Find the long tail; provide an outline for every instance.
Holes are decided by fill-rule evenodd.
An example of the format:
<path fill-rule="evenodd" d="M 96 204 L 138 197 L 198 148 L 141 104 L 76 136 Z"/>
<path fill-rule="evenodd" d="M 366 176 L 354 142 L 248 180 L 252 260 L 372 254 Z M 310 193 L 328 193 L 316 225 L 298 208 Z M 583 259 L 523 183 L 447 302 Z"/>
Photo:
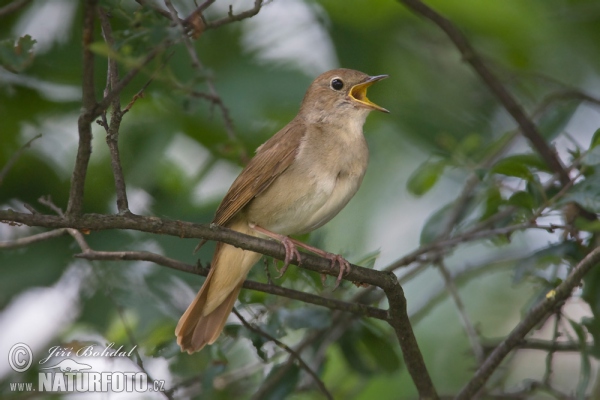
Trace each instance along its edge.
<path fill-rule="evenodd" d="M 177 342 L 183 351 L 190 353 L 201 350 L 207 344 L 211 344 L 217 340 L 224 326 L 238 296 L 243 282 L 252 266 L 260 259 L 261 255 L 250 251 L 240 249 L 224 243 L 218 243 L 212 262 L 209 274 L 197 295 L 180 319 L 175 331 Z M 255 234 L 244 221 L 231 224 L 228 228 L 248 234 Z"/>

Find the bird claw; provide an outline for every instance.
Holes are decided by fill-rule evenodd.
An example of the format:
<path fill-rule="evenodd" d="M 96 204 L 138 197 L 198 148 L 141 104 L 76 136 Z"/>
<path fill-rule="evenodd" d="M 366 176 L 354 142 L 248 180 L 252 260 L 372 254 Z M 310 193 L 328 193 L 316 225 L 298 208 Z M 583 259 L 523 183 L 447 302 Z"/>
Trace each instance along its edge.
<path fill-rule="evenodd" d="M 301 258 L 300 254 L 295 245 L 291 240 L 291 239 L 287 237 L 282 237 L 281 242 L 285 249 L 285 254 L 284 263 L 282 267 L 278 270 L 279 274 L 276 279 L 278 279 L 282 277 L 286 271 L 290 263 L 293 259 L 295 257 L 299 264 L 301 262 Z"/>
<path fill-rule="evenodd" d="M 322 256 L 328 259 L 331 261 L 331 266 L 334 267 L 336 266 L 336 262 L 339 266 L 339 273 L 336 279 L 335 285 L 332 291 L 335 291 L 339 286 L 341 282 L 343 276 L 351 271 L 350 264 L 347 260 L 340 255 L 332 254 L 333 253 L 328 253 Z M 327 275 L 321 273 L 321 280 L 324 287 L 326 287 L 325 283 Z"/>

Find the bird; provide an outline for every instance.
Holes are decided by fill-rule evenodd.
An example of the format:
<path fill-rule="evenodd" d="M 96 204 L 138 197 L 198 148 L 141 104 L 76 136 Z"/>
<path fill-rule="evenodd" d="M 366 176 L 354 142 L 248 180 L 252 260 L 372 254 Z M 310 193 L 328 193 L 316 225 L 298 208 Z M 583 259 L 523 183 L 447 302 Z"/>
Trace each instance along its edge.
<path fill-rule="evenodd" d="M 390 112 L 369 100 L 366 95 L 368 87 L 389 75 L 370 76 L 352 69 L 338 68 L 321 74 L 310 84 L 295 118 L 257 149 L 254 156 L 235 180 L 217 209 L 213 223 L 252 236 L 279 240 L 286 250 L 281 275 L 294 257 L 299 263 L 301 258 L 297 245 L 326 258 L 340 266 L 336 287 L 350 267 L 348 262 L 342 257 L 305 244 L 288 236 L 311 232 L 331 220 L 350 200 L 358 190 L 366 171 L 369 154 L 362 128 L 368 114 L 373 111 Z M 191 354 L 216 341 L 224 327 L 246 277 L 252 266 L 261 258 L 261 254 L 218 242 L 207 277 L 195 298 L 179 320 L 175 332 L 180 349 Z"/>

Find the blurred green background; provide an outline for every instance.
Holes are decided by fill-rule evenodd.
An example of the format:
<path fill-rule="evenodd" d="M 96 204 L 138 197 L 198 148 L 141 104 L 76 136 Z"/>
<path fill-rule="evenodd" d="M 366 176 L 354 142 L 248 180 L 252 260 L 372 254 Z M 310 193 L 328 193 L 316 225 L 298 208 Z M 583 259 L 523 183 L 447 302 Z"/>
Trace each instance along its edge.
<path fill-rule="evenodd" d="M 437 26 L 417 17 L 395 1 L 273 0 L 253 18 L 205 32 L 194 44 L 205 68 L 198 74 L 182 44 L 174 45 L 128 84 L 121 97 L 124 106 L 151 77 L 155 78 L 123 120 L 119 141 L 131 212 L 208 224 L 219 202 L 240 169 L 246 156 L 295 116 L 308 84 L 321 72 L 338 67 L 358 69 L 372 75 L 389 74 L 390 78 L 370 88 L 369 99 L 390 110 L 390 114 L 371 113 L 364 128 L 372 159 L 362 187 L 354 199 L 331 223 L 304 239 L 327 250 L 342 253 L 352 262 L 381 269 L 419 246 L 422 229 L 434 212 L 455 198 L 487 150 L 517 126 Z M 29 344 L 40 358 L 50 346 L 74 342 L 132 344 L 124 326 L 130 326 L 148 371 L 171 387 L 194 376 L 200 384 L 182 386 L 178 394 L 206 399 L 250 398 L 286 355 L 270 343 L 257 352 L 261 341 L 241 327 L 234 316 L 217 344 L 195 355 L 180 354 L 173 333 L 176 322 L 204 279 L 143 262 L 85 262 L 71 257 L 80 250 L 68 236 L 22 248 L 0 251 L 0 344 L 3 356 L 16 341 Z M 36 41 L 32 54 L 17 72 L 0 68 L 0 168 L 29 139 L 42 134 L 21 156 L 0 185 L 1 207 L 24 211 L 23 202 L 50 213 L 37 199 L 48 194 L 59 207 L 66 208 L 77 143 L 77 118 L 80 109 L 82 2 L 65 0 L 35 0 L 20 11 L 0 18 L 1 50 L 9 53 L 17 38 L 28 34 Z M 600 3 L 596 0 L 439 0 L 427 2 L 459 26 L 500 79 L 530 113 L 548 96 L 572 88 L 594 95 L 600 87 Z M 560 239 L 560 235 L 542 231 L 515 234 L 511 243 L 481 242 L 462 246 L 445 260 L 453 274 L 465 273 L 456 281 L 469 316 L 484 339 L 493 339 L 508 334 L 545 287 L 539 276 L 517 278 L 515 271 L 520 259 Z M 408 399 L 417 396 L 391 328 L 378 322 L 356 319 L 344 331 L 311 345 L 304 353 L 337 399 Z M 438 392 L 456 394 L 477 367 L 453 301 L 449 299 L 439 272 L 433 266 L 404 284 L 416 335 Z M 110 11 L 122 75 L 162 39 L 178 33 L 163 16 L 130 0 L 101 0 L 100 5 Z M 238 308 L 290 345 L 331 323 L 331 312 L 286 299 L 243 290 Z M 598 109 L 577 99 L 560 101 L 547 108 L 538 122 L 543 135 L 554 142 L 562 158 L 579 147 L 586 148 L 600 123 Z M 209 263 L 215 244 L 209 243 L 196 255 L 191 253 L 197 241 L 126 231 L 104 231 L 85 236 L 94 250 L 149 250 L 189 263 Z M 95 124 L 93 150 L 85 188 L 84 212 L 116 213 L 114 188 L 104 129 Z M 504 364 L 495 384 L 507 391 L 522 389 L 527 379 L 542 379 L 546 353 L 523 350 Z M 277 284 L 348 300 L 358 289 L 347 283 L 332 294 L 314 274 L 292 267 Z M 296 369 L 264 398 L 313 399 L 319 396 L 310 379 Z M 554 365 L 554 385 L 569 394 L 579 385 L 581 354 L 559 354 Z M 407 179 L 426 161 L 443 163 L 445 171 L 435 186 L 421 197 L 407 191 Z M 228 137 L 220 109 L 191 95 L 189 91 L 207 92 L 206 78 L 210 79 L 230 113 L 236 137 Z M 95 97 L 100 98 L 106 79 L 105 47 L 96 23 Z M 231 3 L 235 13 L 252 7 L 253 1 L 217 1 L 204 16 L 210 20 L 225 16 Z M 43 230 L 1 224 L 0 240 L 7 241 Z M 568 317 L 577 322 L 592 313 L 578 296 L 567 303 Z M 7 393 L 9 383 L 23 378 L 0 364 L 1 389 Z M 183 17 L 196 7 L 191 0 L 173 1 Z M 265 269 L 259 262 L 249 278 L 266 282 Z M 511 144 L 510 153 L 527 152 L 527 143 L 520 139 Z M 552 327 L 546 327 L 535 335 L 549 339 Z M 497 186 L 483 181 L 478 194 Z M 594 376 L 598 365 L 593 359 L 589 376 Z M 516 183 L 508 181 L 502 191 L 511 189 Z"/>

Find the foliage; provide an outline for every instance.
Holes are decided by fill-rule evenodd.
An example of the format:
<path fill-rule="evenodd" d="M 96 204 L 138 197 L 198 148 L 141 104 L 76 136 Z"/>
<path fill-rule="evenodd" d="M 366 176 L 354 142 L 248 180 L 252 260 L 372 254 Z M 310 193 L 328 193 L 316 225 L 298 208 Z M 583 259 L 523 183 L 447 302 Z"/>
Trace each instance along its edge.
<path fill-rule="evenodd" d="M 295 115 L 306 88 L 317 73 L 340 66 L 391 77 L 369 89 L 369 98 L 390 110 L 390 115 L 372 114 L 364 127 L 372 158 L 362 188 L 345 210 L 324 228 L 302 239 L 370 268 L 394 270 L 403 285 L 418 342 L 434 384 L 439 394 L 457 395 L 481 366 L 477 349 L 508 336 L 515 325 L 552 293 L 598 244 L 600 201 L 600 132 L 597 112 L 600 101 L 592 96 L 600 71 L 600 9 L 594 0 L 500 1 L 429 1 L 430 5 L 459 27 L 500 83 L 517 101 L 567 170 L 572 181 L 564 183 L 537 146 L 526 140 L 506 107 L 435 24 L 418 17 L 400 1 L 274 0 L 263 5 L 258 15 L 204 29 L 196 26 L 191 46 L 200 63 L 193 63 L 178 26 L 156 10 L 169 11 L 162 1 L 100 0 L 97 9 L 106 11 L 114 43 L 105 40 L 96 14 L 92 40 L 94 99 L 105 97 L 108 58 L 117 61 L 120 78 L 139 69 L 120 94 L 123 116 L 117 140 L 132 213 L 208 224 L 221 197 L 254 150 Z M 240 324 L 234 315 L 217 343 L 194 355 L 180 353 L 173 334 L 177 320 L 203 281 L 199 276 L 142 261 L 86 261 L 71 257 L 82 250 L 68 235 L 0 251 L 0 321 L 18 314 L 14 333 L 0 339 L 2 352 L 18 341 L 36 343 L 38 361 L 50 346 L 78 343 L 137 345 L 142 364 L 132 355 L 131 366 L 151 371 L 154 379 L 165 379 L 172 398 L 310 399 L 322 396 L 313 376 L 277 340 L 296 350 L 334 398 L 371 399 L 417 398 L 417 392 L 393 329 L 382 321 L 251 290 L 243 290 L 236 309 L 265 336 Z M 27 212 L 24 203 L 44 214 L 55 214 L 50 203 L 66 211 L 79 136 L 83 66 L 84 1 L 35 1 L 0 18 L 0 209 Z M 490 395 L 514 394 L 518 398 L 576 393 L 578 399 L 600 394 L 597 369 L 600 352 L 600 275 L 595 267 L 583 280 L 583 287 L 540 320 L 520 345 L 526 349 L 533 339 L 544 339 L 536 357 L 508 358 L 483 390 Z M 153 252 L 192 265 L 208 265 L 215 245 L 210 243 L 192 255 L 197 240 L 125 230 L 82 232 L 93 250 Z M 248 278 L 319 296 L 386 309 L 383 291 L 344 283 L 334 292 L 323 286 L 317 274 L 294 266 L 280 279 L 271 259 L 254 267 Z M 85 183 L 84 213 L 117 214 L 111 156 L 103 123 L 114 121 L 113 107 L 93 125 L 92 153 Z M 48 230 L 0 224 L 0 242 L 7 248 L 14 240 Z M 228 3 L 215 2 L 202 14 L 206 23 L 228 18 Z M 0 369 L 0 388 L 8 393 L 10 381 L 35 379 Z M 192 0 L 172 1 L 183 19 L 197 7 Z M 233 2 L 233 16 L 252 9 L 254 1 Z M 580 356 L 576 361 L 553 349 L 557 341 Z M 35 304 L 27 298 L 53 293 L 54 303 Z M 59 13 L 58 22 L 45 26 L 39 22 Z M 446 264 L 449 280 L 439 273 Z M 39 133 L 43 136 L 22 147 Z"/>

